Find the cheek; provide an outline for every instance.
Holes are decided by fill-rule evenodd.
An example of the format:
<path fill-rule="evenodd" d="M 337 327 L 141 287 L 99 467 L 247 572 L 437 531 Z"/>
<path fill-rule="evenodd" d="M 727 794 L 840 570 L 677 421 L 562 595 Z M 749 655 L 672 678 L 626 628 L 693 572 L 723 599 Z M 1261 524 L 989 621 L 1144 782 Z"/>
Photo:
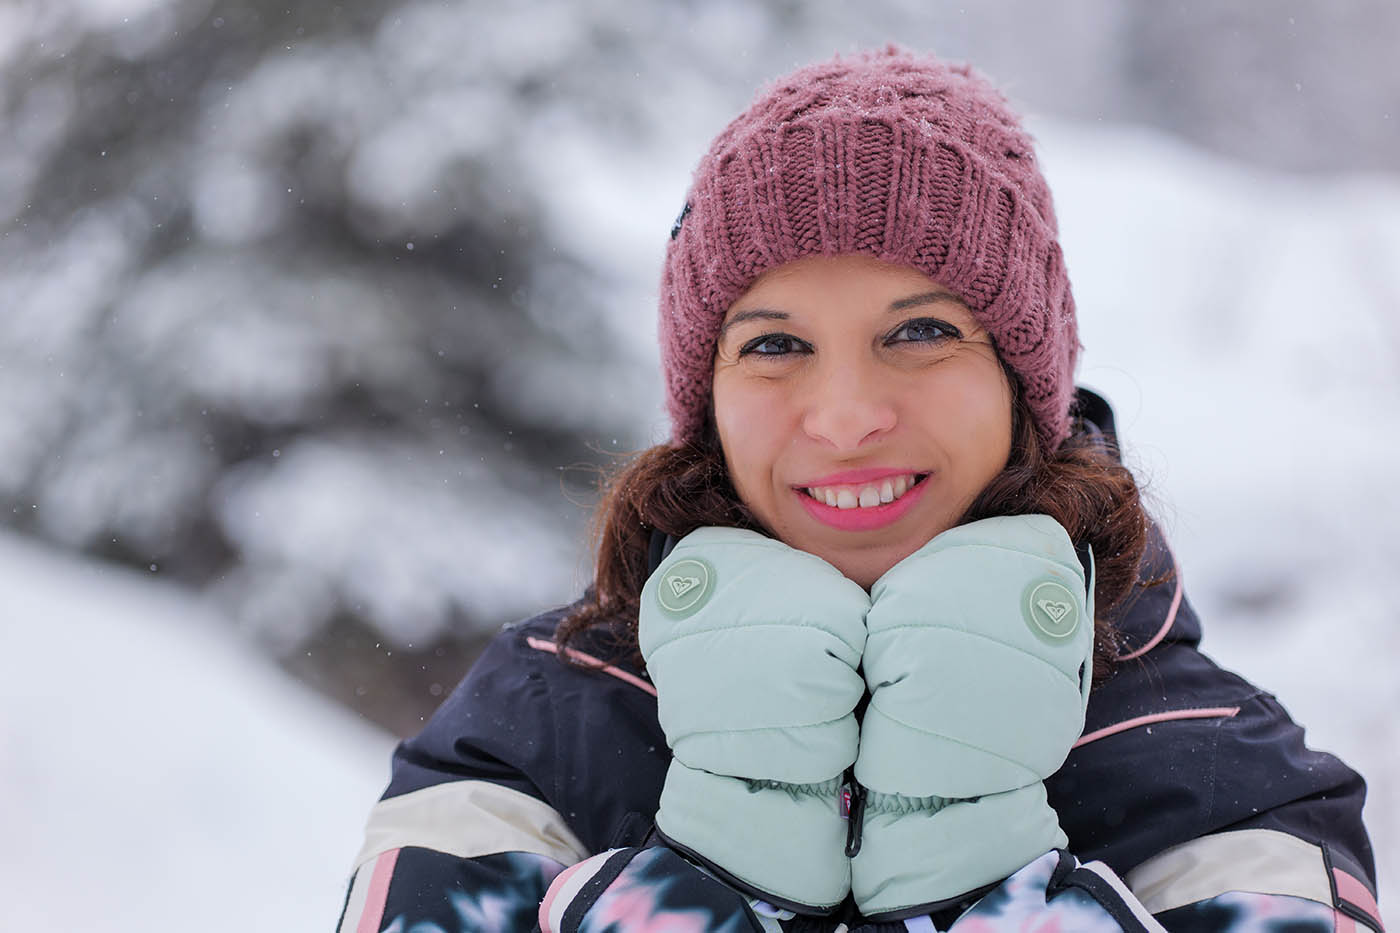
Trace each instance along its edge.
<path fill-rule="evenodd" d="M 776 433 L 770 393 L 763 393 L 744 380 L 716 374 L 713 390 L 715 423 L 732 482 L 742 498 L 749 503 L 751 492 L 758 488 L 771 463 L 772 453 L 769 448 Z"/>
<path fill-rule="evenodd" d="M 983 466 L 983 485 L 1004 469 L 1010 456 L 1012 436 L 1012 401 L 1010 389 L 1000 377 L 997 384 L 980 395 L 982 414 L 979 424 L 980 429 L 978 447 Z"/>
<path fill-rule="evenodd" d="M 949 450 L 956 451 L 954 461 L 966 465 L 961 471 L 968 481 L 979 483 L 978 491 L 1006 466 L 1011 446 L 1011 392 L 998 363 L 993 371 L 984 364 L 950 379 L 927 397 L 940 398 L 945 412 L 954 413 L 953 417 L 936 419 L 944 441 Z"/>

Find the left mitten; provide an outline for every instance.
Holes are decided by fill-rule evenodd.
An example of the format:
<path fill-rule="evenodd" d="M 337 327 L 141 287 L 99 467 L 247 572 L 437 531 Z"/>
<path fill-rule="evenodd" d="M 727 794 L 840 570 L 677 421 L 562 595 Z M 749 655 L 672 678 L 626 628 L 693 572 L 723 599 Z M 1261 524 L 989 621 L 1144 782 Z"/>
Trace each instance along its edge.
<path fill-rule="evenodd" d="M 1081 732 L 1092 673 L 1093 591 L 1067 532 L 1048 515 L 1022 515 L 976 521 L 942 533 L 888 571 L 872 586 L 864 672 L 872 697 L 864 715 L 855 776 L 867 793 L 860 849 L 853 861 L 853 889 L 857 904 L 867 916 L 886 915 L 951 900 L 1000 880 L 1066 840 L 1041 783 L 1059 768 Z"/>
<path fill-rule="evenodd" d="M 854 711 L 865 689 L 858 669 L 865 643 L 864 617 L 871 603 L 865 591 L 823 560 L 751 531 L 704 527 L 683 538 L 648 580 L 641 595 L 639 644 L 658 695 L 658 718 L 673 754 L 657 814 L 657 828 L 674 846 L 700 859 L 719 874 L 781 906 L 821 913 L 836 908 L 850 889 L 850 864 L 844 853 L 847 826 L 839 807 L 841 776 L 856 758 L 859 730 Z"/>

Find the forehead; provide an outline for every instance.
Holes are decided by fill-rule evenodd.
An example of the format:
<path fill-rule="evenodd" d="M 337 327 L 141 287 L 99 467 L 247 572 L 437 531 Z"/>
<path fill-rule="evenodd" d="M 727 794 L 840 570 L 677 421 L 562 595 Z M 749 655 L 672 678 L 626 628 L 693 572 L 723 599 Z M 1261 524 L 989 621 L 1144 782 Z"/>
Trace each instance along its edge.
<path fill-rule="evenodd" d="M 880 261 L 868 256 L 817 256 L 803 258 L 772 269 L 761 276 L 726 310 L 726 325 L 739 316 L 752 319 L 754 310 L 772 311 L 788 317 L 840 311 L 846 314 L 862 311 L 874 314 L 889 314 L 936 306 L 938 315 L 958 323 L 974 321 L 972 313 L 956 293 L 914 268 Z"/>

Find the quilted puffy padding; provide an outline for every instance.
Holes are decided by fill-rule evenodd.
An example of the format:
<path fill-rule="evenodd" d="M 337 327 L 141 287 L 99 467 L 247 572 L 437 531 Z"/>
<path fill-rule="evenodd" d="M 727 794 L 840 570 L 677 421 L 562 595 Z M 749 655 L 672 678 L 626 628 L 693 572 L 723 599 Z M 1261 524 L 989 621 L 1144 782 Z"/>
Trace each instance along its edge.
<path fill-rule="evenodd" d="M 859 738 L 854 709 L 866 690 L 858 669 L 865 641 L 864 618 L 870 604 L 867 592 L 821 559 L 753 532 L 704 527 L 683 538 L 648 580 L 641 597 L 639 642 L 658 695 L 658 717 L 673 753 L 655 822 L 668 840 L 776 903 L 823 911 L 840 904 L 850 887 L 850 861 L 844 854 L 847 824 L 840 814 L 838 790 L 843 771 L 855 760 Z"/>
<path fill-rule="evenodd" d="M 961 526 L 939 535 L 890 570 L 873 585 L 864 671 L 872 696 L 863 719 L 856 777 L 868 790 L 861 848 L 852 861 L 852 888 L 858 905 L 866 916 L 893 915 L 943 902 L 997 881 L 1067 840 L 1041 782 L 1060 767 L 1082 729 L 1092 671 L 1093 620 L 1091 590 L 1067 532 L 1047 515 L 998 517 Z"/>
<path fill-rule="evenodd" d="M 859 728 L 853 712 L 865 689 L 857 670 L 865 641 L 864 617 L 870 602 L 864 590 L 821 559 L 753 532 L 723 528 L 702 528 L 685 537 L 652 576 L 642 592 L 639 638 L 648 671 L 658 689 L 658 717 L 676 758 L 688 766 L 724 775 L 799 783 L 821 782 L 840 774 L 855 759 Z M 700 561 L 708 590 L 683 618 L 667 611 L 657 595 L 677 567 L 691 566 Z"/>
<path fill-rule="evenodd" d="M 857 779 L 872 790 L 914 796 L 969 797 L 1009 790 L 1042 780 L 1059 768 L 1081 731 L 1092 671 L 1092 600 L 1087 594 L 1083 571 L 1067 532 L 1050 517 L 1037 515 L 993 518 L 960 526 L 942 534 L 886 572 L 873 586 L 863 671 L 873 697 L 863 719 Z"/>

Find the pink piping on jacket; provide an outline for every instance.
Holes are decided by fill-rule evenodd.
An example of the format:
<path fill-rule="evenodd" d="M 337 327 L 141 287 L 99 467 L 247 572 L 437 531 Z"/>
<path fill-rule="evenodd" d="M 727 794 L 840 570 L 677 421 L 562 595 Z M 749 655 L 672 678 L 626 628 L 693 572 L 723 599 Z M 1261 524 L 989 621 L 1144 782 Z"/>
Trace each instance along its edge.
<path fill-rule="evenodd" d="M 1238 714 L 1240 707 L 1219 707 L 1169 711 L 1138 717 L 1111 725 L 1081 736 L 1072 747 L 1076 748 L 1123 731 L 1164 721 L 1206 718 L 1230 718 Z M 569 656 L 591 667 L 638 688 L 652 696 L 657 696 L 656 688 L 648 682 L 592 655 L 573 649 L 566 649 Z M 1148 643 L 1132 653 L 1120 656 L 1119 660 L 1129 660 L 1140 656 L 1155 647 L 1165 636 L 1174 622 L 1182 600 L 1182 584 L 1179 569 L 1176 573 L 1177 587 L 1163 625 Z M 556 654 L 559 649 L 554 642 L 529 635 L 526 640 L 530 648 Z"/>
<path fill-rule="evenodd" d="M 383 918 L 390 883 L 400 849 L 394 849 L 382 854 L 377 858 L 369 884 L 365 906 L 357 928 L 357 933 L 378 933 Z"/>
<path fill-rule="evenodd" d="M 572 649 L 566 649 L 568 656 L 602 672 L 617 678 L 653 696 L 657 695 L 656 687 L 642 679 L 605 662 L 598 658 L 586 653 Z M 532 649 L 558 654 L 558 647 L 554 642 L 530 636 L 526 642 Z"/>
<path fill-rule="evenodd" d="M 1373 920 L 1376 927 L 1383 930 L 1377 902 L 1363 883 L 1340 869 L 1334 868 L 1332 870 L 1338 897 L 1346 901 L 1366 914 Z"/>
<path fill-rule="evenodd" d="M 1076 748 L 1115 734 L 1135 728 L 1165 721 L 1210 718 L 1231 718 L 1239 713 L 1240 707 L 1230 707 L 1202 708 L 1175 710 L 1135 717 L 1094 731 L 1080 737 L 1071 748 Z"/>
<path fill-rule="evenodd" d="M 1174 595 L 1162 626 L 1147 643 L 1130 653 L 1118 656 L 1116 660 L 1123 661 L 1135 659 L 1145 654 L 1161 642 L 1173 625 L 1178 613 L 1183 597 L 1183 586 L 1179 567 L 1173 558 L 1176 587 Z"/>

